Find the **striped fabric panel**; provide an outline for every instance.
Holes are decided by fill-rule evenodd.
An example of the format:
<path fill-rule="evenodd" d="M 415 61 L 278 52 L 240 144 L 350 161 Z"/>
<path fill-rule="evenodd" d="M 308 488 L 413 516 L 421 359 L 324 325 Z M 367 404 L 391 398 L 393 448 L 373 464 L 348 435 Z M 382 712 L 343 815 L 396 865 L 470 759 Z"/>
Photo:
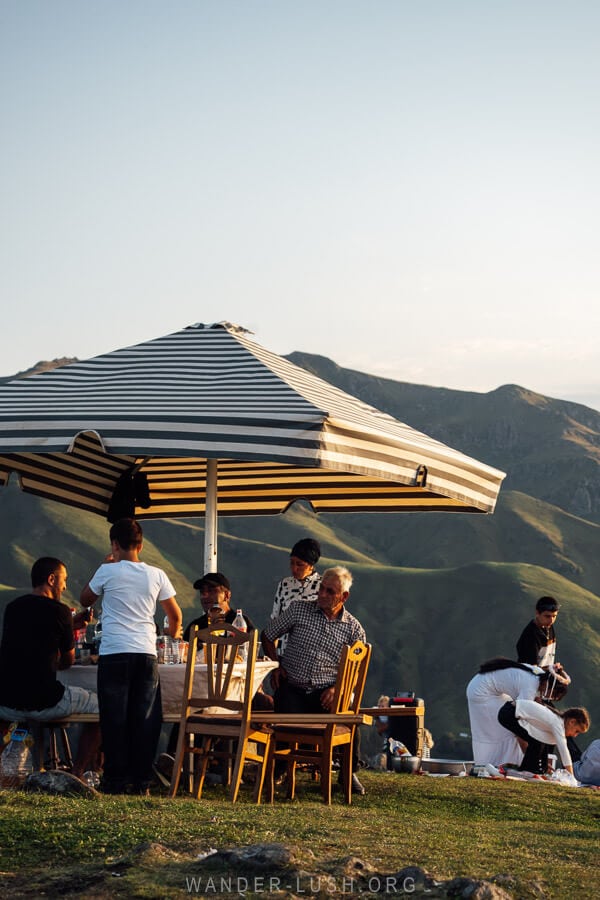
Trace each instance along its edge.
<path fill-rule="evenodd" d="M 461 508 L 492 512 L 504 474 L 466 456 L 372 408 L 252 342 L 246 333 L 234 326 L 193 326 L 165 337 L 0 386 L 0 470 L 0 478 L 10 471 L 19 472 L 23 488 L 103 513 L 118 475 L 147 457 L 153 506 L 139 516 L 203 514 L 204 459 L 218 458 L 220 474 L 232 468 L 248 482 L 228 494 L 226 476 L 219 476 L 220 514 L 237 514 L 279 511 L 299 496 L 309 498 L 317 509 L 435 508 Z M 253 495 L 252 471 L 264 472 L 263 464 L 274 464 L 273 483 Z M 76 503 L 68 482 L 81 484 L 80 503 Z M 428 472 L 424 486 L 416 487 L 424 466 Z"/>
<path fill-rule="evenodd" d="M 374 511 L 443 510 L 482 511 L 469 504 L 436 494 L 426 488 L 400 485 L 351 473 L 337 472 L 319 468 L 305 468 L 286 465 L 220 461 L 218 467 L 218 512 L 220 516 L 279 513 L 284 511 L 297 499 L 308 500 L 316 511 Z M 48 499 L 53 499 L 105 516 L 117 476 L 130 468 L 135 460 L 108 456 L 105 460 L 98 458 L 95 468 L 87 463 L 78 470 L 70 454 L 20 454 L 13 457 L 0 457 L 0 469 L 18 472 L 23 489 Z M 185 458 L 154 458 L 143 464 L 140 457 L 140 470 L 147 475 L 152 503 L 149 509 L 136 509 L 136 517 L 142 518 L 203 516 L 205 512 L 206 463 Z"/>

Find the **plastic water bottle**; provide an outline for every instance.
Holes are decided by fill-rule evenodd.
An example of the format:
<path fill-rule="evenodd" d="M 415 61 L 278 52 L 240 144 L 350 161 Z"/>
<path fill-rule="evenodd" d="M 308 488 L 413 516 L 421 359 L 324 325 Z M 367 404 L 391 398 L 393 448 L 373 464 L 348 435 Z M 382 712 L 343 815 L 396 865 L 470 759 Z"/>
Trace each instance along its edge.
<path fill-rule="evenodd" d="M 30 747 L 32 740 L 27 729 L 12 728 L 8 742 L 0 758 L 0 786 L 4 788 L 16 788 L 21 786 L 33 769 L 33 762 Z"/>
<path fill-rule="evenodd" d="M 172 664 L 179 661 L 174 659 L 173 646 L 173 640 L 170 634 L 169 627 L 170 627 L 169 618 L 166 614 L 163 620 L 163 630 L 162 640 L 164 647 L 163 655 L 165 664 Z"/>
<path fill-rule="evenodd" d="M 100 615 L 98 615 L 96 622 L 94 626 L 94 651 L 97 655 L 99 653 L 100 645 L 102 637 L 102 623 Z"/>
<path fill-rule="evenodd" d="M 232 624 L 238 630 L 245 633 L 247 632 L 247 624 L 242 613 L 242 609 L 236 609 L 236 616 Z M 238 651 L 238 655 L 242 661 L 246 661 L 247 657 L 247 645 L 243 644 Z"/>

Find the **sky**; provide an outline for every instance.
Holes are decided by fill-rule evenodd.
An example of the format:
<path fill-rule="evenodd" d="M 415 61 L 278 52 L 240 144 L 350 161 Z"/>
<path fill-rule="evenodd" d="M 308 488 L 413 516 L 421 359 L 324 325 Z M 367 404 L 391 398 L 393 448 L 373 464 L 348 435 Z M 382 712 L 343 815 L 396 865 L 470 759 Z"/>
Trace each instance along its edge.
<path fill-rule="evenodd" d="M 14 374 L 41 360 L 71 355 L 83 359 L 173 332 L 196 322 L 232 321 L 251 330 L 259 343 L 280 354 L 297 350 L 324 355 L 345 366 L 403 381 L 485 392 L 509 383 L 600 409 L 599 217 L 600 103 L 600 4 L 595 0 L 288 0 L 0 0 L 0 283 L 2 311 L 0 376 Z"/>

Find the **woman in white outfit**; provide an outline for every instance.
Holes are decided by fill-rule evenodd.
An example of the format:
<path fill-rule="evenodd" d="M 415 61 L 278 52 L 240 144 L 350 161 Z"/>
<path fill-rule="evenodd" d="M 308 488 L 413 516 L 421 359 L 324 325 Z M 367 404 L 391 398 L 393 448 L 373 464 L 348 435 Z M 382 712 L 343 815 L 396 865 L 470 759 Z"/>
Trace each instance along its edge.
<path fill-rule="evenodd" d="M 472 678 L 467 687 L 467 696 L 472 740 L 474 765 L 490 764 L 497 766 L 507 763 L 519 765 L 523 757 L 523 752 L 516 737 L 498 722 L 498 712 L 508 701 L 521 699 L 533 701 L 537 695 L 545 691 L 553 677 L 537 666 L 519 663 L 503 658 L 495 658 L 481 665 L 479 673 Z M 566 692 L 566 687 L 556 684 L 548 699 L 560 699 Z"/>

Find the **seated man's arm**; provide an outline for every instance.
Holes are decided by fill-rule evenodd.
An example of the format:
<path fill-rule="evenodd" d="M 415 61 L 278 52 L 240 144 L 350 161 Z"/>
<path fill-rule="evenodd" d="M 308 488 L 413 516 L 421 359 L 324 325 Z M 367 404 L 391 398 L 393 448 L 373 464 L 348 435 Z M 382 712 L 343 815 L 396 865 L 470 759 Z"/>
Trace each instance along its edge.
<path fill-rule="evenodd" d="M 74 648 L 64 652 L 59 653 L 58 664 L 58 670 L 64 670 L 70 668 L 74 664 L 75 660 L 75 652 Z"/>
<path fill-rule="evenodd" d="M 321 694 L 320 699 L 322 707 L 329 712 L 333 711 L 332 710 L 333 703 L 335 692 L 335 686 L 331 686 L 324 689 Z"/>
<path fill-rule="evenodd" d="M 277 639 L 285 634 L 289 634 L 293 629 L 295 620 L 294 615 L 294 602 L 282 614 L 275 619 L 272 619 L 261 633 L 261 642 L 266 656 L 274 661 L 278 660 L 276 648 L 276 643 Z M 279 668 L 271 673 L 271 683 L 273 688 L 277 689 L 281 678 L 287 678 L 287 674 L 280 664 Z"/>
<path fill-rule="evenodd" d="M 61 603 L 58 611 L 59 615 L 59 633 L 57 649 L 57 669 L 62 670 L 70 668 L 75 661 L 74 634 L 73 618 L 69 609 Z"/>
<path fill-rule="evenodd" d="M 263 629 L 260 636 L 261 643 L 266 657 L 274 661 L 278 661 L 276 646 L 276 640 L 272 640 L 267 637 Z M 281 678 L 285 678 L 286 675 L 280 664 L 279 668 L 274 670 L 270 676 L 270 680 L 273 690 L 277 690 L 279 686 Z"/>
<path fill-rule="evenodd" d="M 260 640 L 266 657 L 274 661 L 278 661 L 276 646 L 276 641 L 268 638 L 263 630 L 260 636 Z"/>

